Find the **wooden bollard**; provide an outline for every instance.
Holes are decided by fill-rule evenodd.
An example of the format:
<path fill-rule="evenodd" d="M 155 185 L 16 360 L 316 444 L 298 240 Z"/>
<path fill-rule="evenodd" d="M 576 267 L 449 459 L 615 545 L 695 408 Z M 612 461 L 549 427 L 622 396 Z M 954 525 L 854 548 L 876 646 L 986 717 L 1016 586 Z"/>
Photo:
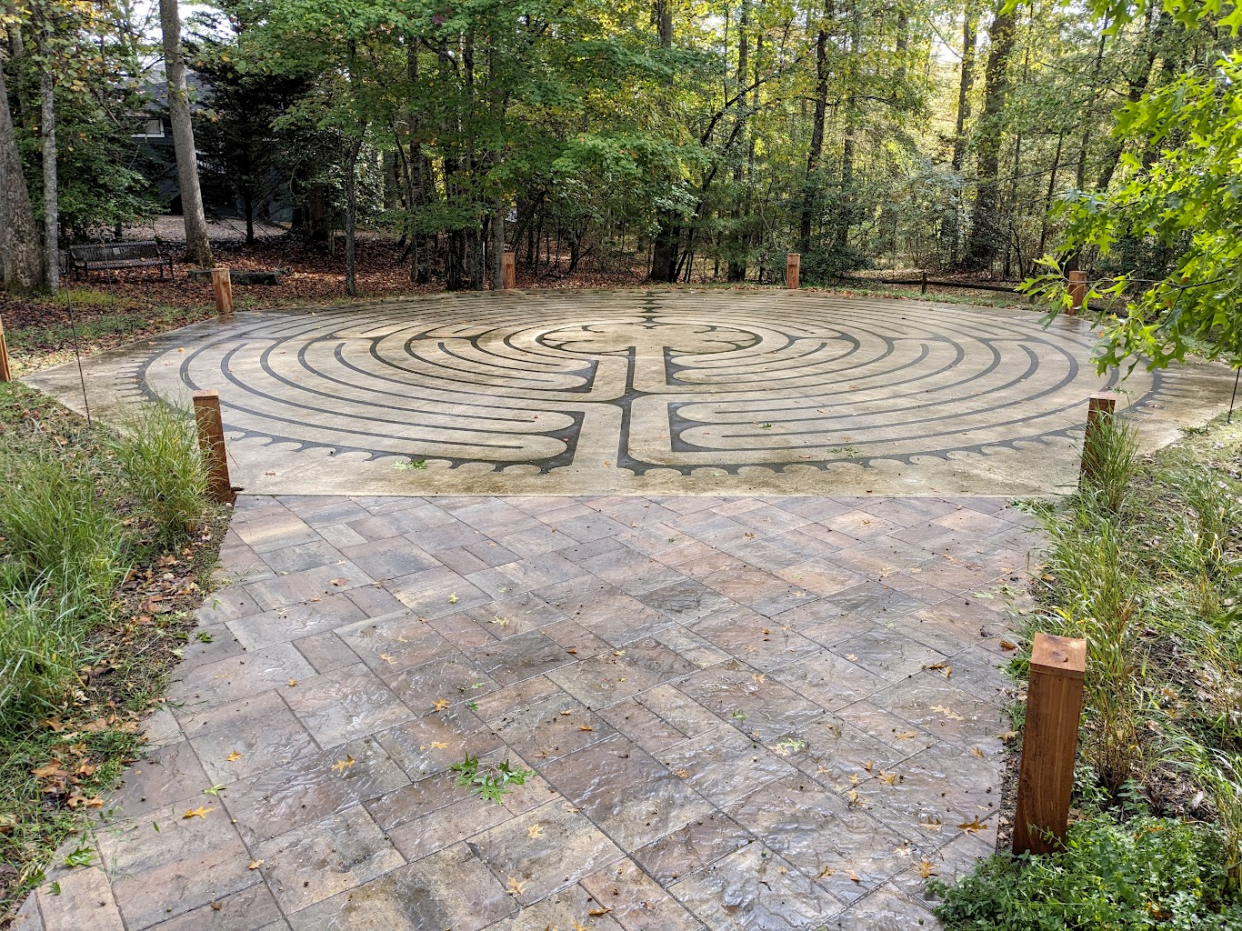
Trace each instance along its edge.
<path fill-rule="evenodd" d="M 787 253 L 786 289 L 799 290 L 800 266 L 800 253 Z"/>
<path fill-rule="evenodd" d="M 1048 853 L 1061 848 L 1066 834 L 1082 705 L 1087 643 L 1082 639 L 1066 638 L 1040 633 L 1035 636 L 1031 660 L 1013 839 L 1013 853 Z"/>
<path fill-rule="evenodd" d="M 0 382 L 7 383 L 12 381 L 6 340 L 2 320 L 0 320 Z"/>
<path fill-rule="evenodd" d="M 1069 273 L 1069 292 L 1072 302 L 1070 314 L 1075 315 L 1085 308 L 1087 287 L 1086 280 L 1086 271 L 1072 270 Z"/>
<path fill-rule="evenodd" d="M 504 252 L 501 256 L 502 288 L 507 290 L 516 288 L 516 257 L 515 253 L 509 252 Z"/>
<path fill-rule="evenodd" d="M 215 297 L 216 309 L 221 316 L 230 316 L 233 312 L 233 301 L 231 283 L 231 273 L 228 267 L 214 267 L 211 271 L 211 277 Z"/>
<path fill-rule="evenodd" d="M 217 391 L 196 391 L 193 395 L 193 404 L 199 444 L 207 466 L 208 474 L 208 488 L 211 498 L 218 503 L 232 503 L 235 498 L 229 475 L 223 427 Z"/>
<path fill-rule="evenodd" d="M 1095 438 L 1099 431 L 1115 416 L 1117 400 L 1117 395 L 1111 392 L 1097 392 L 1090 397 L 1083 446 L 1080 461 L 1080 479 L 1092 477 L 1093 464 L 1089 453 L 1095 442 Z"/>

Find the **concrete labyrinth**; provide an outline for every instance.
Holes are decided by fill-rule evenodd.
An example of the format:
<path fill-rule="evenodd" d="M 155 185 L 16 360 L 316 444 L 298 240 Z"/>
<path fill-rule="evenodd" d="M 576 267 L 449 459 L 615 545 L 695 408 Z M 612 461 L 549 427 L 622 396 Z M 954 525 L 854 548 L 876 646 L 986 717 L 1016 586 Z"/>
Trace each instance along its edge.
<path fill-rule="evenodd" d="M 1088 360 L 1093 333 L 1074 320 L 1044 330 L 1036 313 L 779 291 L 678 292 L 570 292 L 455 295 L 310 312 L 241 314 L 232 324 L 202 323 L 146 345 L 144 352 L 90 367 L 95 383 L 108 382 L 118 397 L 146 394 L 176 400 L 199 388 L 219 390 L 238 480 L 254 491 L 603 493 L 607 492 L 732 492 L 1017 493 L 1052 491 L 1072 480 L 1086 397 L 1105 385 Z M 1141 370 L 1126 380 L 1123 402 L 1145 411 L 1159 409 L 1159 394 L 1188 395 Z"/>

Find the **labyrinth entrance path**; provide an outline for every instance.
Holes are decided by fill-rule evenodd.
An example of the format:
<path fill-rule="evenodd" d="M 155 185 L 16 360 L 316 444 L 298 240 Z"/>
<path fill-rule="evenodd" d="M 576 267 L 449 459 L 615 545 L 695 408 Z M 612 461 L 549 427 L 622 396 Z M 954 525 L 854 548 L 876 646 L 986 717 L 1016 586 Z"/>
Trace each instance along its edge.
<path fill-rule="evenodd" d="M 597 493 L 725 493 L 1026 494 L 1062 491 L 1074 480 L 1086 398 L 1097 389 L 1114 386 L 1146 425 L 1151 442 L 1170 438 L 1170 427 L 1227 399 L 1227 378 L 1210 367 L 1154 376 L 1138 369 L 1121 386 L 1097 376 L 1088 356 L 1094 337 L 1085 323 L 1064 318 L 1045 330 L 1038 313 L 786 291 L 668 292 L 483 293 L 294 312 L 240 314 L 230 323 L 207 322 L 87 364 L 87 388 L 95 409 L 144 396 L 186 401 L 191 389 L 219 390 L 236 480 L 253 492 L 593 494 Z M 80 407 L 76 369 L 64 366 L 30 380 Z"/>
<path fill-rule="evenodd" d="M 474 294 L 295 312 L 247 313 L 181 330 L 129 351 L 87 359 L 83 376 L 93 412 L 112 418 L 133 401 L 219 391 L 239 499 L 220 557 L 220 584 L 203 605 L 163 707 L 146 722 L 147 753 L 101 810 L 94 832 L 69 844 L 98 866 L 54 869 L 23 910 L 19 931 L 328 931 L 899 931 L 936 925 L 925 879 L 961 875 L 1004 836 L 1002 791 L 1013 682 L 1002 672 L 1023 634 L 1034 520 L 1009 498 L 1072 489 L 1088 396 L 1113 386 L 1151 446 L 1227 404 L 1230 373 L 1205 365 L 1113 383 L 1094 374 L 1087 325 L 1066 319 L 1045 330 L 1034 313 L 777 291 Z M 495 804 L 457 785 L 451 767 L 469 758 L 531 770 L 530 779 Z M 65 366 L 28 379 L 81 408 L 79 371 Z"/>

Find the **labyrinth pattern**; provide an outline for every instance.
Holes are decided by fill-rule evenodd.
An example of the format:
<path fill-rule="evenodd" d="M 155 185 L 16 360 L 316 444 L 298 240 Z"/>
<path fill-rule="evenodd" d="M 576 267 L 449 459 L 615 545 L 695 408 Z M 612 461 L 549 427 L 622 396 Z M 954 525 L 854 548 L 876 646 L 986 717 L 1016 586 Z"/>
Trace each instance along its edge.
<path fill-rule="evenodd" d="M 1103 385 L 1087 359 L 1092 336 L 1074 323 L 1045 331 L 1034 313 L 773 291 L 663 292 L 492 294 L 453 296 L 318 312 L 244 314 L 231 326 L 208 325 L 189 346 L 183 334 L 135 367 L 130 384 L 170 400 L 195 389 L 218 389 L 231 433 L 285 450 L 319 450 L 356 460 L 412 461 L 429 476 L 449 470 L 545 478 L 599 471 L 640 479 L 725 475 L 748 478 L 831 472 L 834 468 L 907 467 L 1065 448 L 1081 428 L 1084 400 Z M 1126 383 L 1132 404 L 1156 390 L 1154 377 L 1140 373 Z"/>

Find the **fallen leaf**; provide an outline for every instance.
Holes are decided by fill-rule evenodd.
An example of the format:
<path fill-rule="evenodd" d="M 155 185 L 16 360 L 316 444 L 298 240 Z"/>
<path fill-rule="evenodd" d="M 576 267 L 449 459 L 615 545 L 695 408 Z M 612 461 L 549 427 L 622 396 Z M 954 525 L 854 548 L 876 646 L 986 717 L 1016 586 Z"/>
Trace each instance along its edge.
<path fill-rule="evenodd" d="M 969 833 L 975 833 L 986 828 L 979 820 L 978 815 L 975 818 L 968 822 L 964 822 L 958 825 L 959 829 Z"/>
<path fill-rule="evenodd" d="M 858 658 L 855 654 L 847 654 L 845 658 L 851 662 L 856 662 Z"/>
<path fill-rule="evenodd" d="M 508 894 L 515 897 L 521 895 L 524 890 L 525 883 L 519 881 L 514 877 L 511 876 L 508 878 L 507 889 Z"/>
<path fill-rule="evenodd" d="M 183 821 L 197 817 L 205 819 L 207 815 L 215 810 L 214 808 L 201 806 L 199 808 L 186 811 L 183 817 Z"/>
<path fill-rule="evenodd" d="M 916 867 L 919 874 L 922 879 L 928 879 L 939 874 L 936 868 L 928 859 L 923 859 Z"/>
<path fill-rule="evenodd" d="M 432 742 L 430 745 L 432 749 L 447 749 L 449 745 L 445 742 Z"/>
<path fill-rule="evenodd" d="M 1002 650 L 1011 651 L 1017 649 L 1017 645 L 1014 643 L 1006 639 L 1002 639 L 999 644 L 999 645 Z"/>
<path fill-rule="evenodd" d="M 897 777 L 897 772 L 887 772 L 881 771 L 878 776 L 878 779 L 890 786 L 893 786 Z"/>
<path fill-rule="evenodd" d="M 591 917 L 601 917 L 608 914 L 612 909 L 608 907 L 601 907 L 589 910 L 588 915 Z"/>
<path fill-rule="evenodd" d="M 942 705 L 935 705 L 930 709 L 941 714 L 948 719 L 952 720 L 961 721 L 965 720 L 964 716 L 959 715 L 946 706 Z"/>
<path fill-rule="evenodd" d="M 448 604 L 455 604 L 459 602 L 459 597 L 455 592 L 448 597 Z"/>
<path fill-rule="evenodd" d="M 333 765 L 333 769 L 339 772 L 344 772 L 352 769 L 356 762 L 352 756 L 348 755 L 345 759 L 336 761 Z"/>
<path fill-rule="evenodd" d="M 1007 743 L 1013 740 L 1018 736 L 1018 732 L 1015 730 L 1006 730 L 994 735 L 1003 742 Z"/>
<path fill-rule="evenodd" d="M 529 838 L 533 839 L 541 837 L 544 835 L 544 828 L 538 824 L 532 824 L 528 829 L 527 833 Z"/>
<path fill-rule="evenodd" d="M 917 731 L 906 731 L 895 734 L 895 738 L 902 741 L 915 738 L 917 735 Z"/>
<path fill-rule="evenodd" d="M 977 745 L 970 750 L 971 754 L 977 757 L 981 758 L 985 757 L 983 751 Z"/>
<path fill-rule="evenodd" d="M 442 711 L 448 708 L 451 704 L 450 700 L 443 698 L 439 698 L 433 701 L 433 706 L 436 711 Z"/>
<path fill-rule="evenodd" d="M 227 762 L 236 762 L 240 760 L 242 756 L 239 751 L 234 750 L 225 758 Z"/>
<path fill-rule="evenodd" d="M 848 872 L 848 876 L 851 881 L 857 883 L 861 883 L 861 880 L 857 873 L 852 868 Z"/>
<path fill-rule="evenodd" d="M 394 664 L 396 661 L 394 657 L 388 654 L 380 654 L 380 659 L 384 660 L 388 664 Z"/>
<path fill-rule="evenodd" d="M 61 764 L 59 760 L 55 760 L 31 770 L 31 774 L 40 779 L 48 778 L 56 774 L 60 770 Z"/>
<path fill-rule="evenodd" d="M 593 727 L 587 724 L 579 725 L 579 730 L 582 731 L 589 732 L 593 731 Z"/>
<path fill-rule="evenodd" d="M 257 870 L 261 866 L 264 861 L 260 859 L 253 859 L 249 862 L 248 869 L 251 870 Z"/>
<path fill-rule="evenodd" d="M 825 866 L 820 872 L 816 878 L 819 879 L 827 877 L 833 875 L 835 871 L 829 866 Z"/>
<path fill-rule="evenodd" d="M 500 627 L 508 626 L 510 623 L 510 619 L 505 617 L 496 616 L 490 622 Z"/>
<path fill-rule="evenodd" d="M 291 687 L 296 687 L 298 683 L 296 679 L 290 679 L 288 682 L 288 686 Z"/>
<path fill-rule="evenodd" d="M 339 587 L 343 586 L 347 584 L 349 580 L 345 578 L 339 578 L 330 580 L 330 584 L 334 586 Z"/>
<path fill-rule="evenodd" d="M 873 768 L 874 762 L 873 760 L 867 760 L 865 764 L 864 763 L 864 768 L 866 772 L 871 772 Z"/>

